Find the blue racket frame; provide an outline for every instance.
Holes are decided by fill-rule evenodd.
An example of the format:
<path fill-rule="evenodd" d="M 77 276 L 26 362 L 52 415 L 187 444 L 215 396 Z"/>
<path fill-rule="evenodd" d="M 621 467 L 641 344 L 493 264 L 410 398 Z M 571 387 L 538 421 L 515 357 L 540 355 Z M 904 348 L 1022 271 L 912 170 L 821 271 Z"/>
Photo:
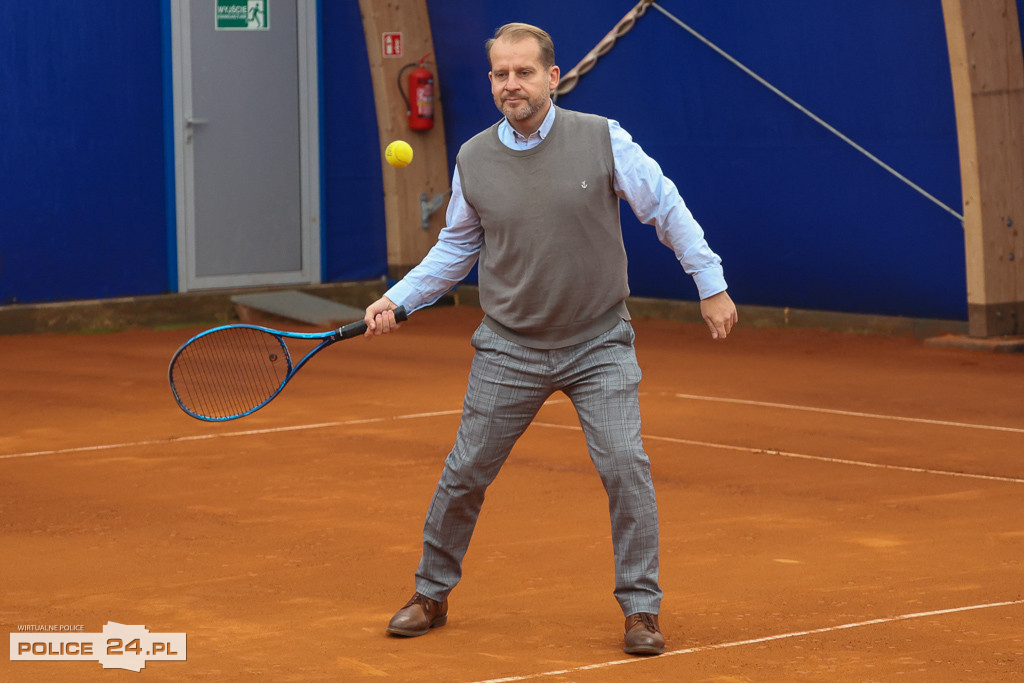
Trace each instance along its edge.
<path fill-rule="evenodd" d="M 224 422 L 247 416 L 263 408 L 279 395 L 288 383 L 309 360 L 323 349 L 340 341 L 363 335 L 367 329 L 366 321 L 360 320 L 331 331 L 314 333 L 289 332 L 251 324 L 235 324 L 219 326 L 205 331 L 191 338 L 174 353 L 168 367 L 168 379 L 175 401 L 182 410 L 191 417 L 208 422 Z M 278 386 L 271 394 L 254 406 L 243 411 L 226 415 L 210 415 L 204 414 L 189 406 L 187 400 L 180 394 L 175 382 L 175 370 L 179 359 L 194 343 L 216 333 L 233 329 L 248 329 L 269 335 L 275 339 L 281 348 L 286 364 L 286 371 Z M 291 353 L 284 339 L 291 339 L 312 341 L 321 340 L 321 343 L 314 347 L 294 365 Z M 407 311 L 402 305 L 393 310 L 397 322 L 407 321 Z M 211 385 L 216 382 L 211 378 L 204 378 Z"/>

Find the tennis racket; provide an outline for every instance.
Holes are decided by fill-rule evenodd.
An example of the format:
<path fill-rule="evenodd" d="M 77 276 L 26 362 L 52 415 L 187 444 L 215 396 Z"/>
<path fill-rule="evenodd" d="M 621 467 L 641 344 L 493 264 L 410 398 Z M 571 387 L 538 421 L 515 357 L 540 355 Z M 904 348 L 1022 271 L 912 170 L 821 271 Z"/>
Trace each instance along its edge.
<path fill-rule="evenodd" d="M 232 420 L 249 415 L 268 404 L 313 356 L 334 343 L 364 334 L 368 328 L 364 320 L 359 320 L 333 331 L 318 333 L 285 332 L 249 324 L 234 324 L 213 328 L 193 337 L 175 352 L 169 367 L 170 387 L 177 403 L 185 413 L 200 420 L 218 422 Z M 295 364 L 285 339 L 321 341 Z M 402 322 L 408 318 L 404 307 L 400 306 L 394 310 L 396 320 Z"/>

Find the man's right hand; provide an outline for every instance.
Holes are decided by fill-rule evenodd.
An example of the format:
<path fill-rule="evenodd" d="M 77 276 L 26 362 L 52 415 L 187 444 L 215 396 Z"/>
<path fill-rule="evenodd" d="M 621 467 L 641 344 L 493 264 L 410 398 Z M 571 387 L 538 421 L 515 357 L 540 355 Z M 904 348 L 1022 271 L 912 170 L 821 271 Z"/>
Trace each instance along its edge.
<path fill-rule="evenodd" d="M 364 320 L 367 326 L 367 331 L 363 334 L 367 339 L 383 334 L 387 334 L 398 329 L 400 325 L 392 312 L 398 306 L 386 297 L 382 297 L 367 307 L 365 313 Z"/>

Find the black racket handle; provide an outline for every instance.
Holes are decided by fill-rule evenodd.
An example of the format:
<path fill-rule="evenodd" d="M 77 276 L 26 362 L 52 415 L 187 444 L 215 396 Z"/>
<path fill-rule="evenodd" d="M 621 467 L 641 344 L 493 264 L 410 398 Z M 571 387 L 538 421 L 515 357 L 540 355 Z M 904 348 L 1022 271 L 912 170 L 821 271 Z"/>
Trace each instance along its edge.
<path fill-rule="evenodd" d="M 343 340 L 364 334 L 367 330 L 367 326 L 364 320 L 360 320 L 339 328 L 337 332 L 339 340 Z M 399 306 L 393 310 L 396 321 L 403 322 L 408 319 L 408 315 L 404 306 Z"/>

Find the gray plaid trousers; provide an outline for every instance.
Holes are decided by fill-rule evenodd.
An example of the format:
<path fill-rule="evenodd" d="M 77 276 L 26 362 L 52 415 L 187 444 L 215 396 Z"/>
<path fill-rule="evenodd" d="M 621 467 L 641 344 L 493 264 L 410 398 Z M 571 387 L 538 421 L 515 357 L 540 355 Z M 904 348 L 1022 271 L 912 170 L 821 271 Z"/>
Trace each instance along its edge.
<path fill-rule="evenodd" d="M 547 397 L 560 390 L 574 403 L 590 454 L 608 495 L 616 573 L 615 596 L 626 616 L 638 612 L 658 613 L 662 594 L 658 584 L 658 525 L 656 501 L 649 460 L 642 446 L 638 391 L 641 374 L 633 347 L 634 333 L 628 322 L 620 321 L 615 327 L 592 340 L 561 349 L 541 350 L 528 348 L 506 340 L 482 323 L 471 338 L 475 351 L 455 446 L 448 456 L 427 515 L 423 537 L 423 553 L 416 575 L 416 591 L 434 600 L 443 600 L 461 579 L 461 567 L 488 487 L 494 479 L 518 439 L 528 427 Z"/>

